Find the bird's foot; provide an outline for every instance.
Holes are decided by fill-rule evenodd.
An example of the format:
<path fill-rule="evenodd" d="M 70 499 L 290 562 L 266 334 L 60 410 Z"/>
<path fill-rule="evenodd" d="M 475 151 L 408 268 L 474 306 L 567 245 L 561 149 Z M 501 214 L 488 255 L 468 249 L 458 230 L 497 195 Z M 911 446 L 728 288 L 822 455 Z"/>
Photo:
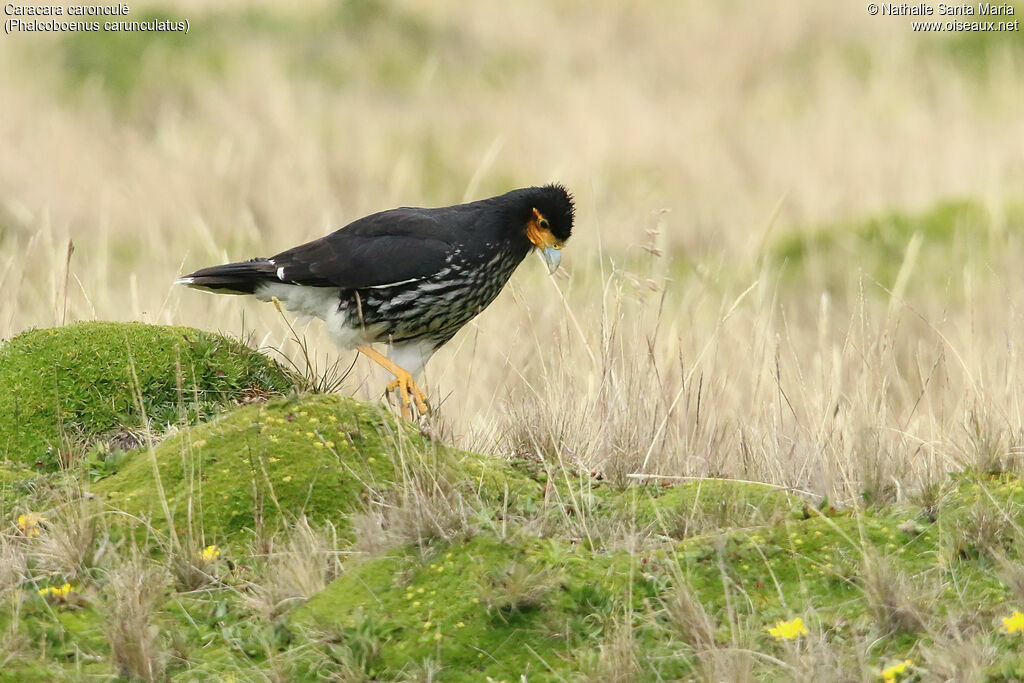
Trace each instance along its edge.
<path fill-rule="evenodd" d="M 410 420 L 413 418 L 411 406 L 415 405 L 418 415 L 423 416 L 430 412 L 424 392 L 415 384 L 412 374 L 368 345 L 358 347 L 356 349 L 393 374 L 396 378 L 387 384 L 386 393 L 390 398 L 392 392 L 396 392 L 401 400 L 401 410 L 403 418 Z"/>
<path fill-rule="evenodd" d="M 417 414 L 421 416 L 428 414 L 430 410 L 426 395 L 418 386 L 410 373 L 404 371 L 396 374 L 396 378 L 387 384 L 386 391 L 389 395 L 397 390 L 401 401 L 401 409 L 403 418 L 412 420 L 412 413 L 411 406 L 415 405 Z"/>

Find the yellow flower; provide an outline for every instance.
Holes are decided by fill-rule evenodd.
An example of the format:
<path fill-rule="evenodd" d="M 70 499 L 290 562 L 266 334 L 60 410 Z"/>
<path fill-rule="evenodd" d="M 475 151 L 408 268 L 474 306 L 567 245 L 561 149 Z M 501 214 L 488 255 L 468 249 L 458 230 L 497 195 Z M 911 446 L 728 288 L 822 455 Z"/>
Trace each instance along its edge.
<path fill-rule="evenodd" d="M 42 597 L 52 596 L 61 601 L 66 600 L 67 596 L 73 591 L 72 587 L 68 582 L 59 587 L 47 587 L 39 590 L 38 592 Z"/>
<path fill-rule="evenodd" d="M 1020 631 L 1024 631 L 1024 613 L 1014 610 L 1013 615 L 1002 619 L 1006 632 L 1011 634 Z"/>
<path fill-rule="evenodd" d="M 48 521 L 45 517 L 37 513 L 29 512 L 21 515 L 17 519 L 17 524 L 18 528 L 26 537 L 31 538 L 38 536 L 40 532 L 39 526 L 41 522 Z"/>
<path fill-rule="evenodd" d="M 794 639 L 802 635 L 809 633 L 804 625 L 801 617 L 797 617 L 790 622 L 782 621 L 778 622 L 774 627 L 768 629 L 768 632 L 777 640 L 789 640 Z"/>
<path fill-rule="evenodd" d="M 881 675 L 883 679 L 886 683 L 892 683 L 907 672 L 908 668 L 913 667 L 913 662 L 909 659 L 882 670 Z"/>
<path fill-rule="evenodd" d="M 220 549 L 215 545 L 209 545 L 200 552 L 200 560 L 207 562 L 211 562 L 217 559 L 220 554 Z"/>

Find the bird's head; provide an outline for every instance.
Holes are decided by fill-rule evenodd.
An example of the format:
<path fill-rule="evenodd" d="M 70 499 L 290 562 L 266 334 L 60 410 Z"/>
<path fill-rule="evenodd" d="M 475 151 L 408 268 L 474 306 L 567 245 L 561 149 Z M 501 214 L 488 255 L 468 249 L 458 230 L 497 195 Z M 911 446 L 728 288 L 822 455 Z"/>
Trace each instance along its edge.
<path fill-rule="evenodd" d="M 560 252 L 571 234 L 574 217 L 574 206 L 572 197 L 563 185 L 552 184 L 530 189 L 526 203 L 530 210 L 526 218 L 525 233 L 527 238 L 541 253 L 550 272 L 555 272 L 560 262 Z"/>

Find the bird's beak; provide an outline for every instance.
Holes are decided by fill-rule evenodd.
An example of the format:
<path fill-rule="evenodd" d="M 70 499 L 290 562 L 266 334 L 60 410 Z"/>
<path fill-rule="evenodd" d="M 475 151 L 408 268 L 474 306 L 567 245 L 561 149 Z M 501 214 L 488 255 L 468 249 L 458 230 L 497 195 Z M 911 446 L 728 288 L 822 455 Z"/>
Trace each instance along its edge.
<path fill-rule="evenodd" d="M 543 251 L 538 252 L 546 264 L 549 274 L 553 274 L 559 266 L 561 258 L 561 253 L 560 248 L 551 247 L 543 248 Z"/>
<path fill-rule="evenodd" d="M 560 250 L 564 247 L 564 243 L 556 238 L 548 228 L 540 228 L 541 223 L 545 220 L 538 210 L 533 208 L 534 216 L 526 226 L 526 236 L 537 248 L 539 254 L 543 259 L 550 273 L 554 273 L 558 267 L 561 259 Z"/>

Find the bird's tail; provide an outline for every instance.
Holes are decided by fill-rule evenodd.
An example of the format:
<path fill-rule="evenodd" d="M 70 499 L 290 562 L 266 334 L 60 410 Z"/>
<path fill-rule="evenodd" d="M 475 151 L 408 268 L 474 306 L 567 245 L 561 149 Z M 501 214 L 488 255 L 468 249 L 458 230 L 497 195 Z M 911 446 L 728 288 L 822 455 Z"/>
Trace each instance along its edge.
<path fill-rule="evenodd" d="M 277 281 L 277 272 L 273 262 L 268 259 L 258 258 L 252 260 L 203 268 L 176 280 L 175 283 L 222 293 L 237 294 L 253 294 L 257 285 L 262 282 Z"/>

